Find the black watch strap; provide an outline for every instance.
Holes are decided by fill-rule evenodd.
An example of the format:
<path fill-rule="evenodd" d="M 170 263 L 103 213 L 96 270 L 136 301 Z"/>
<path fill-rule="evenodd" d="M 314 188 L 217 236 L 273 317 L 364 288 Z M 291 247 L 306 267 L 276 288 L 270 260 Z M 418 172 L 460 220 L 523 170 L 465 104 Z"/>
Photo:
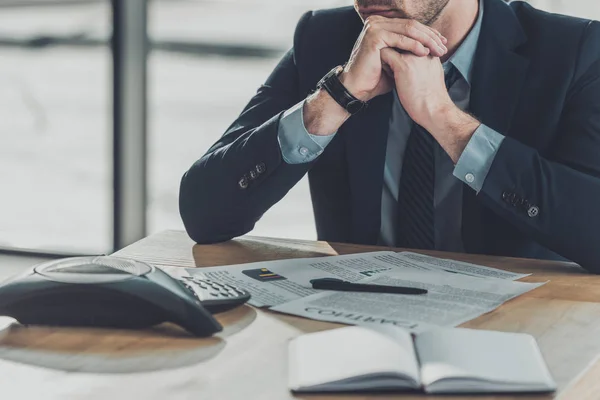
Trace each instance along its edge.
<path fill-rule="evenodd" d="M 356 114 L 367 106 L 367 103 L 357 98 L 349 92 L 339 79 L 339 75 L 343 72 L 343 66 L 338 66 L 331 70 L 317 85 L 317 89 L 325 89 L 337 103 L 352 115 Z"/>

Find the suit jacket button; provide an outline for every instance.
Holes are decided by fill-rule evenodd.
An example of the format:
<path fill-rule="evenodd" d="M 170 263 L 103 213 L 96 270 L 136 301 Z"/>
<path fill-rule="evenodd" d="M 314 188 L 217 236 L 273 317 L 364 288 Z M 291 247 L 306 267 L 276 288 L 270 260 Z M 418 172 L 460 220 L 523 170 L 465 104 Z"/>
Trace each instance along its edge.
<path fill-rule="evenodd" d="M 261 174 L 265 172 L 266 171 L 266 167 L 264 163 L 260 163 L 255 166 L 256 173 Z"/>
<path fill-rule="evenodd" d="M 528 209 L 528 213 L 529 217 L 533 218 L 538 216 L 540 211 L 539 212 L 539 208 L 536 206 L 532 206 Z"/>
<path fill-rule="evenodd" d="M 241 189 L 246 189 L 248 186 L 248 179 L 244 176 L 239 180 L 238 184 Z"/>
<path fill-rule="evenodd" d="M 508 201 L 509 199 L 510 193 L 506 191 L 505 190 L 502 194 L 502 198 L 504 201 Z"/>
<path fill-rule="evenodd" d="M 257 171 L 253 170 L 252 169 L 249 173 L 250 179 L 254 180 L 255 179 L 259 176 L 259 173 Z"/>

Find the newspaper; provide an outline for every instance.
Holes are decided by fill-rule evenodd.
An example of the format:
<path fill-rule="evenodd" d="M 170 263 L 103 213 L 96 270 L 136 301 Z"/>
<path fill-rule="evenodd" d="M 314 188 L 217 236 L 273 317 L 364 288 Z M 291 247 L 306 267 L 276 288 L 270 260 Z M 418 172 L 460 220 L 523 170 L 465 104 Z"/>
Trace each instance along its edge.
<path fill-rule="evenodd" d="M 313 258 L 282 260 L 217 267 L 185 269 L 185 274 L 202 277 L 237 286 L 248 291 L 252 296 L 250 304 L 257 307 L 269 307 L 282 304 L 318 293 L 320 291 L 312 290 L 310 282 L 313 279 L 333 277 L 352 282 L 357 282 L 383 275 L 391 271 L 402 272 L 419 271 L 442 272 L 444 277 L 456 275 L 479 278 L 492 278 L 500 280 L 514 280 L 527 276 L 476 265 L 431 257 L 408 252 L 398 253 L 390 251 Z"/>
<path fill-rule="evenodd" d="M 487 267 L 470 263 L 447 259 L 437 258 L 421 254 L 408 252 L 399 253 L 402 261 L 410 263 L 411 267 L 416 269 L 418 265 L 421 269 L 433 271 L 434 270 L 466 275 L 485 278 L 494 278 L 512 280 L 517 280 L 532 274 L 519 274 L 494 268 Z"/>
<path fill-rule="evenodd" d="M 408 271 L 389 270 L 385 274 L 363 281 L 375 284 L 421 288 L 427 289 L 428 293 L 424 295 L 407 295 L 326 291 L 273 307 L 270 310 L 318 320 L 355 325 L 391 325 L 398 326 L 414 331 L 420 331 L 436 326 L 444 326 L 453 327 L 482 315 L 495 309 L 507 301 L 540 286 L 545 283 L 528 283 L 492 278 L 482 279 L 478 277 L 427 271 Z"/>

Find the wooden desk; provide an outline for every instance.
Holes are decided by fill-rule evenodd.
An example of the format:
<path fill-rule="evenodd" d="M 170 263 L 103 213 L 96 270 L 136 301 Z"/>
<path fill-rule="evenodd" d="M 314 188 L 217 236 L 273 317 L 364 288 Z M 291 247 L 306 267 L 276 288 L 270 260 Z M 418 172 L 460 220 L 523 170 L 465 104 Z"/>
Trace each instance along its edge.
<path fill-rule="evenodd" d="M 175 327 L 168 325 L 141 332 L 81 329 L 26 328 L 13 326 L 0 333 L 0 394 L 3 398 L 84 399 L 242 399 L 277 400 L 294 398 L 286 389 L 287 359 L 287 340 L 302 333 L 332 328 L 338 325 L 282 315 L 246 306 L 219 316 L 226 330 L 216 337 L 205 339 L 193 338 Z M 534 282 L 551 281 L 546 285 L 507 303 L 495 311 L 468 323 L 465 327 L 530 333 L 536 337 L 560 389 L 557 397 L 561 399 L 600 399 L 600 362 L 595 361 L 600 353 L 600 277 L 587 274 L 573 264 L 494 257 L 429 252 L 428 253 L 534 275 L 524 280 Z M 381 248 L 318 242 L 247 237 L 220 245 L 194 246 L 183 232 L 168 231 L 145 239 L 120 251 L 116 255 L 146 261 L 158 266 L 197 267 L 299 257 L 311 257 L 373 251 Z M 303 399 L 427 399 L 422 395 L 396 395 L 374 396 L 357 395 L 353 396 L 297 396 Z M 522 396 L 518 399 L 547 399 L 551 396 Z M 468 398 L 471 399 L 510 399 L 506 396 Z"/>

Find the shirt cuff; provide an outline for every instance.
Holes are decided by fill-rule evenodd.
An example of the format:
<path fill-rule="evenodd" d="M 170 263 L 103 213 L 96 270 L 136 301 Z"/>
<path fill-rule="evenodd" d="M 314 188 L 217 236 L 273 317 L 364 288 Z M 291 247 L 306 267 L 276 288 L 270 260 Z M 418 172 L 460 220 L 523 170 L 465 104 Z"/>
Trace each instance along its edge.
<path fill-rule="evenodd" d="M 298 164 L 311 162 L 321 155 L 326 147 L 334 137 L 336 132 L 330 135 L 325 136 L 313 135 L 308 132 L 305 127 L 303 117 L 303 112 L 304 100 L 291 108 L 284 113 L 279 123 L 278 134 L 278 140 L 284 161 L 289 164 Z"/>
<path fill-rule="evenodd" d="M 482 188 L 492 163 L 501 144 L 505 137 L 482 123 L 472 136 L 457 163 L 453 171 L 453 175 L 468 185 L 478 193 Z"/>

